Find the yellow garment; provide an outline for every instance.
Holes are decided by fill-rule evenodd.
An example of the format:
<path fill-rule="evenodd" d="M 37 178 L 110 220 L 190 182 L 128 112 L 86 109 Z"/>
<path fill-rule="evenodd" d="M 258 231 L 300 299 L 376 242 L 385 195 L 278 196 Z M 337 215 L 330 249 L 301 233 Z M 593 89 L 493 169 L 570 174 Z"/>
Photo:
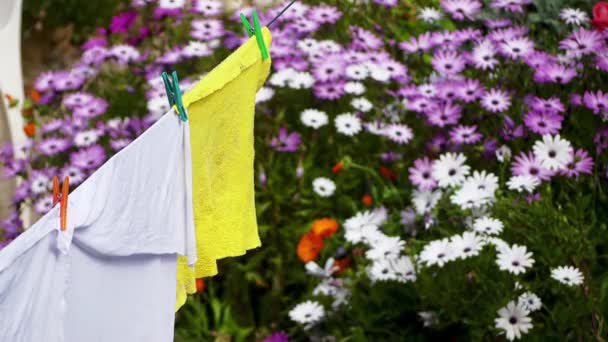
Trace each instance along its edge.
<path fill-rule="evenodd" d="M 254 35 L 207 75 L 202 80 L 183 96 L 183 104 L 187 108 L 190 131 L 192 156 L 193 202 L 198 259 L 193 269 L 187 266 L 185 257 L 178 257 L 176 311 L 185 303 L 187 294 L 196 292 L 195 279 L 215 275 L 217 271 L 216 261 L 220 258 L 243 255 L 247 250 L 261 246 L 258 234 L 255 206 L 254 187 L 254 118 L 255 96 L 268 76 L 271 63 L 270 58 L 263 61 Z M 264 26 L 263 34 L 266 45 L 270 49 L 271 33 Z"/>

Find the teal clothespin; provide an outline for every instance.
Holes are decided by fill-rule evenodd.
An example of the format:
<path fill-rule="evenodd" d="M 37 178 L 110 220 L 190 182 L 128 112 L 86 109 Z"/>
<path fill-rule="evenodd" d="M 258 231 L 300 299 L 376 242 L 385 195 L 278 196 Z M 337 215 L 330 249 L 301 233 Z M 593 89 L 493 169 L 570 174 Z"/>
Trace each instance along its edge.
<path fill-rule="evenodd" d="M 163 79 L 170 107 L 175 109 L 179 114 L 181 121 L 187 121 L 187 114 L 186 110 L 183 105 L 182 98 L 181 90 L 180 90 L 178 77 L 176 71 L 172 71 L 172 83 L 169 78 L 167 72 L 163 72 L 161 75 Z"/>
<path fill-rule="evenodd" d="M 264 40 L 258 15 L 256 10 L 253 10 L 252 14 L 253 22 L 253 30 L 249 21 L 244 14 L 240 13 L 240 17 L 244 27 L 249 37 L 255 35 L 262 57 L 262 60 L 265 60 L 269 58 L 269 54 L 266 46 Z"/>

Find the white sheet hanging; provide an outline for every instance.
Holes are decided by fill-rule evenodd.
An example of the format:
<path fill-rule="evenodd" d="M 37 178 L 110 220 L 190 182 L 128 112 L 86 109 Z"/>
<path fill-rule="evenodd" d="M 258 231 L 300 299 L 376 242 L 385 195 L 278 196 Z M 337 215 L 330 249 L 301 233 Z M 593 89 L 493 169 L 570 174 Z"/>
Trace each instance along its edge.
<path fill-rule="evenodd" d="M 59 209 L 58 205 L 8 246 L 0 252 L 0 341 L 21 342 L 45 341 L 52 342 L 132 342 L 136 341 L 163 342 L 173 341 L 176 267 L 177 255 L 186 255 L 190 264 L 195 263 L 196 253 L 192 207 L 192 192 L 190 141 L 188 125 L 170 111 L 132 143 L 109 160 L 97 171 L 68 196 L 67 232 L 59 231 Z"/>

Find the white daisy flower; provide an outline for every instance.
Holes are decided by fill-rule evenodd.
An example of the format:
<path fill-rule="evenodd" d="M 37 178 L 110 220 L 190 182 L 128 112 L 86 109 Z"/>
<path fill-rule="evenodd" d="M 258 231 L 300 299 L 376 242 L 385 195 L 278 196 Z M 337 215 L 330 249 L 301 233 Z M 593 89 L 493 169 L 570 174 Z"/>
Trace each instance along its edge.
<path fill-rule="evenodd" d="M 370 224 L 378 226 L 382 226 L 388 218 L 388 214 L 385 208 L 381 207 L 370 211 L 365 211 L 357 213 L 356 215 L 346 220 L 343 225 L 345 229 L 351 229 L 360 228 L 366 225 Z"/>
<path fill-rule="evenodd" d="M 318 50 L 319 42 L 315 39 L 311 38 L 307 38 L 298 41 L 297 46 L 298 48 L 307 54 Z"/>
<path fill-rule="evenodd" d="M 415 209 L 417 214 L 423 215 L 431 211 L 437 204 L 441 198 L 443 194 L 441 190 L 430 191 L 426 191 L 414 190 L 412 197 L 412 203 Z"/>
<path fill-rule="evenodd" d="M 437 265 L 442 268 L 448 261 L 454 260 L 457 256 L 449 239 L 445 238 L 444 239 L 432 241 L 425 246 L 420 254 L 419 258 L 420 262 L 424 263 L 428 266 Z"/>
<path fill-rule="evenodd" d="M 474 171 L 472 175 L 466 178 L 463 184 L 463 187 L 470 186 L 479 190 L 487 193 L 489 197 L 494 198 L 494 194 L 498 187 L 498 177 L 492 173 L 488 173 L 484 170 L 480 171 Z"/>
<path fill-rule="evenodd" d="M 378 121 L 372 121 L 374 122 L 365 123 L 364 125 L 367 131 L 372 134 L 377 135 L 386 135 L 388 125 Z"/>
<path fill-rule="evenodd" d="M 325 52 L 333 53 L 337 53 L 341 52 L 342 48 L 341 45 L 336 42 L 332 40 L 322 40 L 318 42 L 318 48 L 324 51 Z"/>
<path fill-rule="evenodd" d="M 423 320 L 423 326 L 425 327 L 429 327 L 437 324 L 439 321 L 436 313 L 431 311 L 421 311 L 423 312 L 418 312 L 418 316 Z"/>
<path fill-rule="evenodd" d="M 297 70 L 290 68 L 286 68 L 273 73 L 268 82 L 272 85 L 278 87 L 286 87 L 289 81 L 290 82 L 293 78 L 296 73 L 297 75 Z"/>
<path fill-rule="evenodd" d="M 507 183 L 507 185 L 510 190 L 514 190 L 520 192 L 526 191 L 530 193 L 534 191 L 534 189 L 540 185 L 540 181 L 538 178 L 531 175 L 520 175 L 511 177 Z"/>
<path fill-rule="evenodd" d="M 350 113 L 344 113 L 336 116 L 335 121 L 335 125 L 338 132 L 348 136 L 352 136 L 360 132 L 362 128 L 361 120 L 356 116 Z"/>
<path fill-rule="evenodd" d="M 349 94 L 354 95 L 361 95 L 365 93 L 366 89 L 362 82 L 358 82 L 352 81 L 350 82 L 346 82 L 344 86 L 344 91 Z"/>
<path fill-rule="evenodd" d="M 404 283 L 410 281 L 416 281 L 417 277 L 416 278 L 416 273 L 414 265 L 410 257 L 406 256 L 402 256 L 392 260 L 393 267 L 397 276 L 397 281 Z"/>
<path fill-rule="evenodd" d="M 391 72 L 385 68 L 379 65 L 377 65 L 373 63 L 366 63 L 367 68 L 369 69 L 371 78 L 379 82 L 383 82 L 384 83 L 389 81 L 391 76 Z"/>
<path fill-rule="evenodd" d="M 532 252 L 528 252 L 526 247 L 513 244 L 510 248 L 499 250 L 498 253 L 496 262 L 498 265 L 500 270 L 504 270 L 517 275 L 526 271 L 526 268 L 530 268 L 534 264 L 534 260 L 532 258 Z"/>
<path fill-rule="evenodd" d="M 321 111 L 314 109 L 306 109 L 301 113 L 300 118 L 303 124 L 309 127 L 316 129 L 320 128 L 328 123 L 328 118 L 327 114 Z"/>
<path fill-rule="evenodd" d="M 266 87 L 261 87 L 257 93 L 256 94 L 255 101 L 256 105 L 258 103 L 265 102 L 269 100 L 273 97 L 275 92 L 272 88 Z"/>
<path fill-rule="evenodd" d="M 404 124 L 391 124 L 386 127 L 385 134 L 389 139 L 399 144 L 407 144 L 413 137 L 413 133 L 412 129 L 408 126 Z"/>
<path fill-rule="evenodd" d="M 293 89 L 311 89 L 315 82 L 315 80 L 311 73 L 306 72 L 295 72 L 287 82 L 288 86 Z"/>
<path fill-rule="evenodd" d="M 448 152 L 449 153 L 442 154 L 439 159 L 434 161 L 432 167 L 432 177 L 438 181 L 438 185 L 443 188 L 456 186 L 461 184 L 470 171 L 470 167 L 466 164 L 465 166 L 466 158 L 462 153 L 457 154 Z"/>
<path fill-rule="evenodd" d="M 511 154 L 511 149 L 507 146 L 505 145 L 500 146 L 495 152 L 496 157 L 498 161 L 502 163 L 503 162 L 510 159 L 512 152 Z"/>
<path fill-rule="evenodd" d="M 497 252 L 507 251 L 510 250 L 510 246 L 503 240 L 499 238 L 495 237 L 487 237 L 486 235 L 485 239 L 486 243 L 494 246 Z"/>
<path fill-rule="evenodd" d="M 430 7 L 423 7 L 418 14 L 418 19 L 428 23 L 432 23 L 441 19 L 443 15 L 442 12 L 437 9 Z"/>
<path fill-rule="evenodd" d="M 335 259 L 330 257 L 326 261 L 324 266 L 322 269 L 316 262 L 312 261 L 305 264 L 305 268 L 307 273 L 318 277 L 323 278 L 331 277 L 332 274 L 338 270 L 338 268 L 334 266 Z"/>
<path fill-rule="evenodd" d="M 345 73 L 347 77 L 353 80 L 363 80 L 370 76 L 370 72 L 366 66 L 367 65 L 361 64 L 353 64 L 355 65 L 351 65 L 346 68 Z"/>
<path fill-rule="evenodd" d="M 495 319 L 495 327 L 504 330 L 506 337 L 510 341 L 521 338 L 522 333 L 527 333 L 532 327 L 531 319 L 528 315 L 528 311 L 518 305 L 514 301 L 510 301 L 506 307 L 501 308 L 498 312 L 499 317 Z"/>
<path fill-rule="evenodd" d="M 392 237 L 387 236 L 387 237 L 381 239 L 368 250 L 365 254 L 368 259 L 372 260 L 387 259 L 391 259 L 398 258 L 401 254 L 402 251 L 405 246 L 405 242 L 398 237 Z"/>
<path fill-rule="evenodd" d="M 434 97 L 437 93 L 437 87 L 433 84 L 428 83 L 426 84 L 422 84 L 418 87 L 418 91 L 421 93 L 423 97 L 430 98 Z"/>
<path fill-rule="evenodd" d="M 484 240 L 473 232 L 466 231 L 461 235 L 456 235 L 451 237 L 451 241 L 452 247 L 457 258 L 465 259 L 471 257 L 479 255 L 485 244 Z"/>
<path fill-rule="evenodd" d="M 370 111 L 373 107 L 372 103 L 367 99 L 366 98 L 360 97 L 361 98 L 356 98 L 351 100 L 351 106 L 361 112 L 365 113 Z"/>
<path fill-rule="evenodd" d="M 480 189 L 476 184 L 470 183 L 465 183 L 450 196 L 450 200 L 453 204 L 457 205 L 463 209 L 480 209 L 487 205 L 493 201 L 493 195 L 484 190 Z"/>
<path fill-rule="evenodd" d="M 89 130 L 88 130 L 77 133 L 74 137 L 74 144 L 79 147 L 82 147 L 89 146 L 97 142 L 99 138 L 100 134 L 97 130 L 93 129 Z"/>
<path fill-rule="evenodd" d="M 313 301 L 306 301 L 299 304 L 289 311 L 289 317 L 294 321 L 298 323 L 302 324 L 306 326 L 310 326 L 321 321 L 325 315 L 325 311 L 323 307 L 317 302 Z"/>
<path fill-rule="evenodd" d="M 38 194 L 45 193 L 51 186 L 51 181 L 47 176 L 40 174 L 34 178 L 31 184 L 30 189 L 31 190 L 33 194 Z"/>
<path fill-rule="evenodd" d="M 579 26 L 589 21 L 588 14 L 583 11 L 579 9 L 573 8 L 565 8 L 560 11 L 560 17 L 565 23 Z"/>
<path fill-rule="evenodd" d="M 202 57 L 209 56 L 213 54 L 213 50 L 209 46 L 207 43 L 198 41 L 190 41 L 189 44 L 184 47 L 181 52 L 183 56 L 188 57 Z"/>
<path fill-rule="evenodd" d="M 542 141 L 538 141 L 534 144 L 533 149 L 534 154 L 543 167 L 553 171 L 562 169 L 568 165 L 573 159 L 573 149 L 570 142 L 561 138 L 559 134 L 554 136 L 547 134 L 542 136 Z"/>
<path fill-rule="evenodd" d="M 500 220 L 492 218 L 488 216 L 484 216 L 475 220 L 473 225 L 473 229 L 477 232 L 481 234 L 490 235 L 497 235 L 501 233 L 503 229 L 503 224 Z"/>
<path fill-rule="evenodd" d="M 556 280 L 563 284 L 570 285 L 568 286 L 581 285 L 583 282 L 584 278 L 582 274 L 579 269 L 571 266 L 561 266 L 551 270 L 551 277 Z"/>
<path fill-rule="evenodd" d="M 320 196 L 323 197 L 328 197 L 332 196 L 335 191 L 336 187 L 335 183 L 331 180 L 327 178 L 323 177 L 319 177 L 313 180 L 313 188 L 315 192 L 316 193 Z"/>
<path fill-rule="evenodd" d="M 179 9 L 183 8 L 186 2 L 185 0 L 159 0 L 158 5 L 159 8 L 166 9 Z"/>
<path fill-rule="evenodd" d="M 388 237 L 383 233 L 381 232 L 377 225 L 370 223 L 360 226 L 356 226 L 349 228 L 345 228 L 345 239 L 350 242 L 354 244 L 361 243 L 365 243 L 371 246 Z"/>
<path fill-rule="evenodd" d="M 398 281 L 403 283 L 416 280 L 416 274 L 414 266 L 409 257 L 405 256 L 397 258 L 380 259 L 374 260 L 373 264 L 367 270 L 368 275 L 372 281 L 386 281 L 391 280 Z"/>
<path fill-rule="evenodd" d="M 518 305 L 524 309 L 530 312 L 533 312 L 538 310 L 542 307 L 542 303 L 539 297 L 535 294 L 531 292 L 526 292 L 524 293 L 518 297 Z"/>
<path fill-rule="evenodd" d="M 148 110 L 153 117 L 155 118 L 159 118 L 170 110 L 170 107 L 167 98 L 164 96 L 160 97 L 155 97 L 148 100 L 147 105 Z"/>

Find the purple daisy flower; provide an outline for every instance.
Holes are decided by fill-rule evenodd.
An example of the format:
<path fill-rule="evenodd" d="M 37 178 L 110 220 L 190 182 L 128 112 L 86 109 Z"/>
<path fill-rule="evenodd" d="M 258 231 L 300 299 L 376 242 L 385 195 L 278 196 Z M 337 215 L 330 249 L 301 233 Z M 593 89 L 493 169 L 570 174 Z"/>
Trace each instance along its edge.
<path fill-rule="evenodd" d="M 108 107 L 108 102 L 102 99 L 96 98 L 88 104 L 81 107 L 76 108 L 73 113 L 76 118 L 86 119 L 90 118 L 94 118 L 105 113 Z"/>
<path fill-rule="evenodd" d="M 511 172 L 516 176 L 527 175 L 538 178 L 540 181 L 549 180 L 553 176 L 553 172 L 549 170 L 542 167 L 542 165 L 531 152 L 527 153 L 527 154 L 523 152 L 516 156 L 515 156 L 513 164 L 511 166 Z"/>
<path fill-rule="evenodd" d="M 518 125 L 508 116 L 504 116 L 504 122 L 503 127 L 501 131 L 501 135 L 503 139 L 508 140 L 517 139 L 525 136 L 525 130 L 523 125 Z"/>
<path fill-rule="evenodd" d="M 496 152 L 498 149 L 498 144 L 497 140 L 493 138 L 489 138 L 484 141 L 483 148 L 484 148 L 483 153 L 485 159 L 495 159 L 496 157 Z"/>
<path fill-rule="evenodd" d="M 72 145 L 68 139 L 50 137 L 52 138 L 47 138 L 42 140 L 38 143 L 37 150 L 42 154 L 48 156 L 52 156 L 65 151 Z"/>
<path fill-rule="evenodd" d="M 412 100 L 407 102 L 406 107 L 409 110 L 420 113 L 424 113 L 431 110 L 435 105 L 432 100 L 429 99 L 424 97 L 417 97 L 419 98 L 415 98 Z"/>
<path fill-rule="evenodd" d="M 313 74 L 318 81 L 323 82 L 327 82 L 334 81 L 340 78 L 344 75 L 345 69 L 345 65 L 342 63 L 340 58 L 332 57 L 328 57 L 322 62 L 315 65 L 313 69 Z"/>
<path fill-rule="evenodd" d="M 584 55 L 593 53 L 602 49 L 605 45 L 601 34 L 595 30 L 589 30 L 581 27 L 579 30 L 573 32 L 565 39 L 560 42 L 560 48 L 564 49 L 569 54 L 579 57 Z"/>
<path fill-rule="evenodd" d="M 278 137 L 273 137 L 271 141 L 270 146 L 274 147 L 276 151 L 283 152 L 296 152 L 298 149 L 301 142 L 301 138 L 300 134 L 296 132 L 292 132 L 288 134 L 287 128 L 280 128 Z"/>
<path fill-rule="evenodd" d="M 130 144 L 132 140 L 127 138 L 117 138 L 119 139 L 114 139 L 110 141 L 110 146 L 114 151 L 118 151 L 122 149 Z"/>
<path fill-rule="evenodd" d="M 499 89 L 490 89 L 482 96 L 481 101 L 481 106 L 489 111 L 494 113 L 503 112 L 507 110 L 511 106 L 511 101 L 510 97 L 506 92 Z"/>
<path fill-rule="evenodd" d="M 78 92 L 74 93 L 68 94 L 63 97 L 62 105 L 71 110 L 75 109 L 74 108 L 86 105 L 93 101 L 96 98 L 91 94 L 83 92 Z"/>
<path fill-rule="evenodd" d="M 69 72 L 64 71 L 62 72 L 55 72 L 55 78 L 53 84 L 53 88 L 57 91 L 61 91 L 74 90 L 79 88 L 84 84 L 85 78 L 81 75 Z"/>
<path fill-rule="evenodd" d="M 403 42 L 399 44 L 400 49 L 406 53 L 422 53 L 428 51 L 433 48 L 435 44 L 432 38 L 431 32 L 426 32 L 416 37 L 411 37 L 409 41 Z"/>
<path fill-rule="evenodd" d="M 13 204 L 17 204 L 22 202 L 30 195 L 31 181 L 27 180 L 18 185 L 12 197 Z"/>
<path fill-rule="evenodd" d="M 594 93 L 589 91 L 585 91 L 583 98 L 583 103 L 588 109 L 592 110 L 594 114 L 604 114 L 608 112 L 608 92 L 604 93 L 600 90 Z"/>
<path fill-rule="evenodd" d="M 466 64 L 464 58 L 454 51 L 445 50 L 436 52 L 433 57 L 431 62 L 434 68 L 439 74 L 451 76 L 459 74 L 465 68 Z"/>
<path fill-rule="evenodd" d="M 329 83 L 319 83 L 315 84 L 314 89 L 314 95 L 320 99 L 332 100 L 336 100 L 340 98 L 345 94 L 344 87 L 344 81 L 336 81 Z"/>
<path fill-rule="evenodd" d="M 426 111 L 426 115 L 427 119 L 432 125 L 440 127 L 444 127 L 448 125 L 452 125 L 458 123 L 461 116 L 461 107 L 458 105 L 450 102 L 446 102 L 435 106 L 430 110 Z"/>
<path fill-rule="evenodd" d="M 433 190 L 437 185 L 437 181 L 432 178 L 432 166 L 433 162 L 427 157 L 415 159 L 413 167 L 409 167 L 409 178 L 413 185 L 415 185 L 418 189 L 423 190 Z"/>
<path fill-rule="evenodd" d="M 18 159 L 13 159 L 7 160 L 3 162 L 2 173 L 2 177 L 6 178 L 10 178 L 14 177 L 25 170 L 26 166 L 29 165 L 29 162 L 23 159 L 16 158 Z"/>
<path fill-rule="evenodd" d="M 608 127 L 602 127 L 597 130 L 595 135 L 594 138 L 594 142 L 596 145 L 596 153 L 600 155 L 603 150 L 608 149 Z"/>
<path fill-rule="evenodd" d="M 524 11 L 523 7 L 532 3 L 532 0 L 493 0 L 490 5 L 492 8 L 505 10 L 509 12 L 518 13 L 523 13 Z"/>
<path fill-rule="evenodd" d="M 350 28 L 353 48 L 357 49 L 369 50 L 373 51 L 381 49 L 383 45 L 383 40 L 379 37 L 369 31 L 359 27 L 351 26 Z"/>
<path fill-rule="evenodd" d="M 80 62 L 85 65 L 96 66 L 100 65 L 103 62 L 110 56 L 110 52 L 104 47 L 92 47 L 83 53 Z"/>
<path fill-rule="evenodd" d="M 403 158 L 402 157 L 401 153 L 396 152 L 392 151 L 388 151 L 381 154 L 381 160 L 385 162 L 389 162 L 389 163 L 401 160 Z"/>
<path fill-rule="evenodd" d="M 155 62 L 159 64 L 172 65 L 178 63 L 182 58 L 182 49 L 178 47 L 172 49 L 167 51 L 162 55 L 158 58 L 157 58 Z"/>
<path fill-rule="evenodd" d="M 515 60 L 516 59 L 523 58 L 527 55 L 534 51 L 534 44 L 529 38 L 525 37 L 517 37 L 510 39 L 506 40 L 500 44 L 500 50 L 504 56 L 508 57 Z"/>
<path fill-rule="evenodd" d="M 34 86 L 37 91 L 41 92 L 45 92 L 53 89 L 54 87 L 55 78 L 55 74 L 56 73 L 48 71 L 50 72 L 44 72 L 39 75 L 36 79 L 34 83 Z"/>
<path fill-rule="evenodd" d="M 330 6 L 319 6 L 311 8 L 308 12 L 307 15 L 309 19 L 315 21 L 320 24 L 330 23 L 332 24 L 341 18 L 342 14 L 336 7 Z"/>
<path fill-rule="evenodd" d="M 477 132 L 477 125 L 468 126 L 460 125 L 453 128 L 450 132 L 450 139 L 452 143 L 459 144 L 473 144 L 479 142 L 483 136 Z"/>
<path fill-rule="evenodd" d="M 102 165 L 106 158 L 106 153 L 102 146 L 98 145 L 95 145 L 79 150 L 70 155 L 70 160 L 72 165 L 82 169 L 94 169 Z"/>
<path fill-rule="evenodd" d="M 514 38 L 525 36 L 529 32 L 528 28 L 521 26 L 515 27 L 510 27 L 499 29 L 493 31 L 488 33 L 487 38 L 498 44 Z"/>
<path fill-rule="evenodd" d="M 300 34 L 309 34 L 315 32 L 320 28 L 320 24 L 316 22 L 303 17 L 299 17 L 290 22 L 286 27 L 288 27 L 296 32 Z"/>
<path fill-rule="evenodd" d="M 200 13 L 207 17 L 211 17 L 216 16 L 222 14 L 223 10 L 223 4 L 221 1 L 213 0 L 195 0 L 192 10 L 195 12 Z"/>
<path fill-rule="evenodd" d="M 462 88 L 463 82 L 459 80 L 445 80 L 440 82 L 436 82 L 435 84 L 437 92 L 436 97 L 444 101 L 455 101 L 458 97 L 459 88 Z"/>
<path fill-rule="evenodd" d="M 593 174 L 594 161 L 593 160 L 586 151 L 582 149 L 578 149 L 577 151 L 573 153 L 573 160 L 569 163 L 561 171 L 560 169 L 560 174 L 570 177 L 577 177 L 581 174 Z"/>
<path fill-rule="evenodd" d="M 374 4 L 375 3 L 382 6 L 390 8 L 393 7 L 397 6 L 398 2 L 398 0 L 374 0 Z"/>
<path fill-rule="evenodd" d="M 102 47 L 102 48 L 107 46 L 108 44 L 108 40 L 104 37 L 90 37 L 82 46 L 81 44 L 81 49 L 85 50 L 89 50 L 95 48 Z"/>
<path fill-rule="evenodd" d="M 564 113 L 565 109 L 564 105 L 561 103 L 560 99 L 556 97 L 552 97 L 548 99 L 543 99 L 538 97 L 534 97 L 529 104 L 530 108 L 536 111 L 550 111 L 560 113 Z"/>
<path fill-rule="evenodd" d="M 65 178 L 66 176 L 69 177 L 70 186 L 74 186 L 83 182 L 86 178 L 84 171 L 80 168 L 76 166 L 69 165 L 65 167 L 60 171 L 60 175 L 61 179 Z"/>
<path fill-rule="evenodd" d="M 474 47 L 471 53 L 469 58 L 471 62 L 477 69 L 486 70 L 492 70 L 500 62 L 495 58 L 496 50 L 492 42 L 488 40 L 485 41 L 483 41 Z"/>
<path fill-rule="evenodd" d="M 512 21 L 509 19 L 504 18 L 500 18 L 498 19 L 486 19 L 484 22 L 485 26 L 490 29 L 497 29 L 506 27 L 512 25 Z"/>
<path fill-rule="evenodd" d="M 223 22 L 218 19 L 203 19 L 199 20 L 193 20 L 191 23 L 192 30 L 190 34 L 195 39 L 203 41 L 207 41 L 215 39 L 220 38 L 224 35 L 224 29 Z"/>
<path fill-rule="evenodd" d="M 289 338 L 287 334 L 286 333 L 282 331 L 278 331 L 267 337 L 262 341 L 265 342 L 289 342 Z"/>
<path fill-rule="evenodd" d="M 14 158 L 14 147 L 12 143 L 6 143 L 0 147 L 0 162 L 4 162 L 6 161 Z"/>
<path fill-rule="evenodd" d="M 561 64 L 555 63 L 551 63 L 540 66 L 538 69 L 537 67 L 534 77 L 534 81 L 541 83 L 553 83 L 566 84 L 570 82 L 573 78 L 577 76 L 577 72 L 576 69 Z"/>
<path fill-rule="evenodd" d="M 473 20 L 473 18 L 481 9 L 482 5 L 479 1 L 475 0 L 441 0 L 440 3 L 444 10 L 451 15 L 453 19 L 458 20 L 465 20 L 463 19 Z"/>
<path fill-rule="evenodd" d="M 459 37 L 456 32 L 444 30 L 445 31 L 438 31 L 432 33 L 432 39 L 436 47 L 440 47 L 444 50 L 455 50 L 459 47 L 460 43 Z"/>
<path fill-rule="evenodd" d="M 109 55 L 117 60 L 119 64 L 127 64 L 133 62 L 137 62 L 141 58 L 141 54 L 137 49 L 132 46 L 122 44 L 124 45 L 116 45 L 112 47 L 109 51 Z"/>
<path fill-rule="evenodd" d="M 532 110 L 525 115 L 524 122 L 525 126 L 534 132 L 542 135 L 547 134 L 555 134 L 560 131 L 563 119 L 564 119 L 562 115 L 552 111 L 538 111 Z"/>
<path fill-rule="evenodd" d="M 119 14 L 112 17 L 109 29 L 111 33 L 127 33 L 132 26 L 134 25 L 136 20 L 138 16 L 138 12 L 134 11 L 128 11 Z"/>
<path fill-rule="evenodd" d="M 52 194 L 47 194 L 38 199 L 34 204 L 34 211 L 39 214 L 42 215 L 46 214 L 49 211 L 53 208 L 53 198 Z"/>
<path fill-rule="evenodd" d="M 479 81 L 475 79 L 466 79 L 462 85 L 458 88 L 458 92 L 457 94 L 458 98 L 465 102 L 470 103 L 468 102 L 473 102 L 480 98 L 484 95 L 486 91 Z"/>
<path fill-rule="evenodd" d="M 544 65 L 551 63 L 555 63 L 556 59 L 554 56 L 542 51 L 533 51 L 525 56 L 523 60 L 526 64 L 532 68 L 537 69 L 541 68 Z"/>
<path fill-rule="evenodd" d="M 1 226 L 4 231 L 4 238 L 12 239 L 16 238 L 23 229 L 23 223 L 19 216 L 18 211 L 12 211 L 6 219 L 2 221 Z"/>

